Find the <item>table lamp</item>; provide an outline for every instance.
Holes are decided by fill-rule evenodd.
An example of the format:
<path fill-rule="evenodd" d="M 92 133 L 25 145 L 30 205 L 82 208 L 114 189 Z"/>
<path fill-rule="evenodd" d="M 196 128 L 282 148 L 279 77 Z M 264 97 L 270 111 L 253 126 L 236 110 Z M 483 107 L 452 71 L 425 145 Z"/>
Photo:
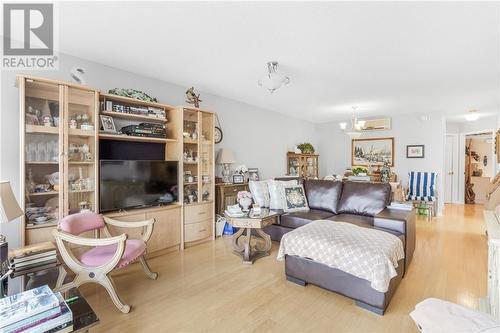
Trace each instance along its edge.
<path fill-rule="evenodd" d="M 6 223 L 11 221 L 23 215 L 23 211 L 19 206 L 11 188 L 10 182 L 6 181 L 0 181 L 0 223 Z M 0 281 L 4 279 L 8 274 L 5 273 L 8 271 L 8 244 L 6 240 L 6 237 L 0 234 L 0 261 L 1 265 L 0 270 Z M 3 295 L 3 291 L 0 296 L 0 299 Z"/>
<path fill-rule="evenodd" d="M 224 183 L 231 183 L 232 181 L 230 177 L 230 164 L 236 163 L 233 154 L 231 150 L 226 148 L 223 148 L 219 150 L 216 161 L 217 164 L 221 164 L 223 165 L 222 172 L 222 178 Z"/>

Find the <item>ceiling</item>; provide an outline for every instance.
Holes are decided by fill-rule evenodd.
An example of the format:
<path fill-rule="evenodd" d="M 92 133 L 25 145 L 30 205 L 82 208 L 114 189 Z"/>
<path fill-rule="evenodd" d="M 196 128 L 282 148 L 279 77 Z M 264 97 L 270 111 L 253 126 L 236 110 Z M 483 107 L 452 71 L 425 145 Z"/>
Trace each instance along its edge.
<path fill-rule="evenodd" d="M 459 119 L 469 109 L 477 109 L 481 115 L 495 114 L 499 109 L 499 40 L 499 4 L 495 2 L 319 2 L 187 3 L 147 2 L 64 2 L 59 4 L 60 51 L 129 71 L 188 87 L 194 85 L 197 90 L 222 96 L 313 122 L 323 122 L 349 118 L 352 105 L 358 106 L 360 116 L 391 115 L 414 113 L 431 114 L 442 113 Z M 283 73 L 291 77 L 291 83 L 271 95 L 257 84 L 258 79 L 266 73 L 266 61 L 277 60 Z"/>

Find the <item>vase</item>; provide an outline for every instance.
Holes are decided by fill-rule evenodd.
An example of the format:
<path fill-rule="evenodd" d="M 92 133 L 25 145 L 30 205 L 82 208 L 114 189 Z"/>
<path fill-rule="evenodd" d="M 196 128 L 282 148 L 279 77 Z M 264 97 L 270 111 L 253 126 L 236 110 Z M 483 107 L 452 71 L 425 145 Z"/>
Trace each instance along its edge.
<path fill-rule="evenodd" d="M 246 197 L 239 199 L 239 203 L 241 206 L 243 211 L 248 211 L 252 203 L 252 199 L 247 197 Z"/>

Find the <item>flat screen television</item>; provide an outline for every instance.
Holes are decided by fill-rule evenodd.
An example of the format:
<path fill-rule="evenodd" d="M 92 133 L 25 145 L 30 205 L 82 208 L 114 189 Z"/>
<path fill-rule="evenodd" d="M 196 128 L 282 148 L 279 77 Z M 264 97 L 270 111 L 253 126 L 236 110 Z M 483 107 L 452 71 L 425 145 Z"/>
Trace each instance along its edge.
<path fill-rule="evenodd" d="M 174 161 L 150 160 L 101 160 L 99 177 L 100 179 L 100 212 L 115 211 L 115 210 L 155 206 L 168 204 L 178 201 L 178 162 Z"/>

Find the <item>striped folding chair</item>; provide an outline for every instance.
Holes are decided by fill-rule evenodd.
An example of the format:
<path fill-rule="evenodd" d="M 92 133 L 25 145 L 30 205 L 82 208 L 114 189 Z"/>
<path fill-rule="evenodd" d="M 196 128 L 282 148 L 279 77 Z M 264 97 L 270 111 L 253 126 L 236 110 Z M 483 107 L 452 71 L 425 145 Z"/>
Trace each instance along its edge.
<path fill-rule="evenodd" d="M 436 189 L 437 177 L 437 173 L 433 172 L 418 172 L 412 171 L 408 173 L 408 186 L 407 201 L 412 201 L 415 207 L 420 210 L 424 209 L 429 220 L 435 215 L 437 207 L 437 193 Z"/>

